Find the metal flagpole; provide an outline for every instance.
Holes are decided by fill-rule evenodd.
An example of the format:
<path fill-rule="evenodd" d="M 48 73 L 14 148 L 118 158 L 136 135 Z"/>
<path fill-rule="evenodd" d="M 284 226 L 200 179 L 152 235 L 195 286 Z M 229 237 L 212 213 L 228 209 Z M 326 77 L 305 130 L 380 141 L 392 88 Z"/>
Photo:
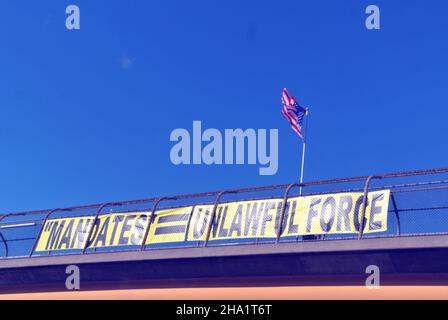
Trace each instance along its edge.
<path fill-rule="evenodd" d="M 309 108 L 306 108 L 305 115 L 306 119 L 305 120 L 305 130 L 303 135 L 302 148 L 301 168 L 300 177 L 300 188 L 299 195 L 302 195 L 302 191 L 303 187 L 302 185 L 304 177 L 304 169 L 306 150 L 307 134 L 308 128 L 308 124 Z"/>

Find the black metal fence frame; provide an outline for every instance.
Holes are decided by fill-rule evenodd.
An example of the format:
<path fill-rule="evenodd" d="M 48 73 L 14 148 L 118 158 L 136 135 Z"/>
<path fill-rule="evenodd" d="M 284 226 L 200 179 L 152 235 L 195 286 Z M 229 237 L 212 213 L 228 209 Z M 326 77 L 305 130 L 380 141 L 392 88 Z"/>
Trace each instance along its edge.
<path fill-rule="evenodd" d="M 145 240 L 149 233 L 152 224 L 155 218 L 155 214 L 160 203 L 164 201 L 174 201 L 184 199 L 191 199 L 215 196 L 211 218 L 211 222 L 215 219 L 217 209 L 223 195 L 230 194 L 239 194 L 251 192 L 270 191 L 284 189 L 282 206 L 275 244 L 279 243 L 282 232 L 283 224 L 287 201 L 292 188 L 297 187 L 302 187 L 305 191 L 307 187 L 337 184 L 355 182 L 364 182 L 364 188 L 338 189 L 326 192 L 308 193 L 304 193 L 303 196 L 332 193 L 355 192 L 363 192 L 362 219 L 358 234 L 358 239 L 362 239 L 366 220 L 365 217 L 369 191 L 384 189 L 395 189 L 390 193 L 390 198 L 397 225 L 396 236 L 401 236 L 400 212 L 408 210 L 439 209 L 448 209 L 448 206 L 444 207 L 405 209 L 400 210 L 397 206 L 395 198 L 395 193 L 448 189 L 448 180 L 441 180 L 390 185 L 386 185 L 378 187 L 370 187 L 371 181 L 389 178 L 394 178 L 431 175 L 448 173 L 448 168 L 439 168 L 435 169 L 419 170 L 363 176 L 315 181 L 302 183 L 279 184 L 275 185 L 258 187 L 180 195 L 176 196 L 167 196 L 130 201 L 112 202 L 100 204 L 73 207 L 5 214 L 0 216 L 0 227 L 2 222 L 6 217 L 27 216 L 39 214 L 45 214 L 43 219 L 41 219 L 41 226 L 28 255 L 31 259 L 34 255 L 41 234 L 47 220 L 56 212 L 67 212 L 82 209 L 91 209 L 98 208 L 95 215 L 92 225 L 87 236 L 84 247 L 79 254 L 89 254 L 89 243 L 96 224 L 100 215 L 103 215 L 102 211 L 105 207 L 129 205 L 149 203 L 153 203 L 147 226 L 144 232 L 142 243 L 136 250 L 146 251 Z M 0 259 L 9 257 L 8 241 L 2 233 L 2 229 L 0 228 L 0 242 L 5 246 L 5 254 Z M 207 246 L 209 241 L 213 223 L 209 223 L 206 236 L 203 246 Z M 111 250 L 108 252 L 113 252 L 118 250 Z M 174 206 L 175 207 L 181 207 L 184 205 Z M 193 207 L 199 204 L 195 203 Z M 190 221 L 187 222 L 189 227 Z M 17 241 L 21 239 L 13 239 Z M 93 252 L 97 252 L 94 248 Z"/>

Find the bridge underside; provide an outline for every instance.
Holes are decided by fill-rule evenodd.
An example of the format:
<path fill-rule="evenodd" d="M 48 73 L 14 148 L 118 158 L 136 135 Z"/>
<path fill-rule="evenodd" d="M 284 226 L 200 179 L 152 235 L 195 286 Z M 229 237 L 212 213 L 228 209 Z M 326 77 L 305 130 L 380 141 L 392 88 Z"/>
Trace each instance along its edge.
<path fill-rule="evenodd" d="M 433 235 L 431 236 L 408 236 L 398 237 L 312 241 L 306 242 L 215 247 L 171 249 L 140 251 L 130 251 L 34 257 L 30 258 L 15 258 L 0 260 L 0 293 L 20 293 L 65 291 L 66 269 L 67 265 L 76 265 L 80 268 L 81 290 L 108 290 L 131 289 L 173 288 L 240 287 L 305 286 L 363 286 L 367 277 L 366 268 L 370 265 L 377 265 L 381 271 L 381 286 L 448 286 L 448 235 Z"/>

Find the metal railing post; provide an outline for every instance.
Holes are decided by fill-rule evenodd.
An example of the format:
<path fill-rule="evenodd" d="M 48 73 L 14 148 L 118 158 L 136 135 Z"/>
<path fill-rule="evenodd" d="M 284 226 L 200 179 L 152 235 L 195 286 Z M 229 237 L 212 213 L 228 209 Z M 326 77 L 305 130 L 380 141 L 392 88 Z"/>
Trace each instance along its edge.
<path fill-rule="evenodd" d="M 119 206 L 123 204 L 120 202 L 108 202 L 110 203 L 106 203 L 100 206 L 95 215 L 92 225 L 86 238 L 84 247 L 82 250 L 82 254 L 84 254 L 88 248 L 90 244 L 90 238 L 92 237 L 93 231 L 98 220 L 98 218 L 101 213 L 102 209 L 103 209 L 108 206 Z"/>
<path fill-rule="evenodd" d="M 284 195 L 284 196 L 280 218 L 277 236 L 276 241 L 276 243 L 279 243 L 281 235 L 283 231 L 283 224 L 285 212 L 286 211 L 287 201 L 289 194 L 290 191 L 293 187 L 300 186 L 302 185 L 298 183 L 291 183 L 286 189 Z"/>
<path fill-rule="evenodd" d="M 36 248 L 41 235 L 42 235 L 43 230 L 47 221 L 51 215 L 52 214 L 55 212 L 60 211 L 71 211 L 71 209 L 70 209 L 56 208 L 58 209 L 53 209 L 49 211 L 48 212 L 43 220 L 42 225 L 37 236 L 29 254 L 30 259 L 31 258 Z"/>
<path fill-rule="evenodd" d="M 221 191 L 217 196 L 214 202 L 214 205 L 213 210 L 211 216 L 210 224 L 207 230 L 206 236 L 203 247 L 206 247 L 208 243 L 210 237 L 213 224 L 216 214 L 216 210 L 219 203 L 220 198 L 225 194 L 236 194 L 237 192 L 238 191 L 234 191 L 224 190 L 226 191 Z"/>
<path fill-rule="evenodd" d="M 400 236 L 401 234 L 401 226 L 399 213 L 395 198 L 395 197 L 392 191 L 391 194 L 391 198 L 394 209 L 395 215 L 396 215 L 397 227 L 397 235 Z"/>
<path fill-rule="evenodd" d="M 186 231 L 184 241 L 185 242 L 189 241 L 188 240 L 188 235 L 190 228 L 191 222 L 195 207 L 197 206 L 195 205 L 192 206 L 192 207 L 188 221 L 187 220 Z"/>
<path fill-rule="evenodd" d="M 362 220 L 360 224 L 360 227 L 358 235 L 358 239 L 362 239 L 363 233 L 365 226 L 365 216 L 366 210 L 368 203 L 368 192 L 370 181 L 374 179 L 382 179 L 382 176 L 375 175 L 371 175 L 366 179 L 364 187 L 364 195 L 362 213 Z"/>
<path fill-rule="evenodd" d="M 155 219 L 155 213 L 160 202 L 170 200 L 177 200 L 177 198 L 175 197 L 161 197 L 159 198 L 158 198 L 156 202 L 155 202 L 151 211 L 151 215 L 148 218 L 148 224 L 145 231 L 144 235 L 142 239 L 142 243 L 140 249 L 140 251 L 144 251 L 146 247 L 146 240 L 149 234 L 150 228 L 150 227 Z"/>
<path fill-rule="evenodd" d="M 9 253 L 9 249 L 8 244 L 6 239 L 3 235 L 1 231 L 0 232 L 0 237 L 5 246 L 5 256 L 3 257 L 8 257 Z M 0 222 L 5 218 L 9 216 L 10 216 L 10 214 L 6 214 L 1 217 L 0 218 Z"/>
<path fill-rule="evenodd" d="M 6 240 L 2 233 L 0 231 L 0 237 L 3 243 L 4 243 L 5 249 L 5 253 L 4 257 L 8 257 L 9 251 L 8 245 Z"/>

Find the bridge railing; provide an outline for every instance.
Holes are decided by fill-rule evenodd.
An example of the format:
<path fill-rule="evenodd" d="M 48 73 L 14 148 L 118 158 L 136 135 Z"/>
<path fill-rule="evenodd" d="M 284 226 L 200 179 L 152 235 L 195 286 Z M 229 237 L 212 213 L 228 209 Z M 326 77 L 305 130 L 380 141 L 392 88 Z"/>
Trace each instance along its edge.
<path fill-rule="evenodd" d="M 194 247 L 228 245 L 243 245 L 249 243 L 270 243 L 312 241 L 325 241 L 337 239 L 410 236 L 423 235 L 448 234 L 448 168 L 420 170 L 307 182 L 301 185 L 294 183 L 191 194 L 108 203 L 7 214 L 0 215 L 0 258 L 29 257 L 56 254 L 87 254 L 98 251 L 141 250 L 151 250 L 176 247 Z M 347 234 L 328 234 L 310 237 L 281 237 L 286 216 L 288 199 L 300 196 L 334 194 L 351 192 L 362 193 L 366 202 L 368 194 L 379 190 L 390 190 L 388 222 L 388 227 L 386 231 L 374 234 L 363 234 L 364 227 L 359 228 L 359 232 Z M 90 247 L 87 240 L 84 247 L 71 250 L 40 252 L 36 251 L 39 239 L 43 232 L 47 222 L 60 218 L 80 217 L 93 220 L 92 225 L 98 228 L 92 227 L 84 235 L 88 240 L 99 229 L 100 223 L 104 218 L 119 213 L 140 213 L 142 220 L 148 222 L 141 225 L 140 233 L 143 240 L 131 246 L 118 247 Z M 220 212 L 221 204 L 237 201 L 256 200 L 276 199 L 279 204 L 276 233 L 268 237 L 257 236 L 237 241 L 216 241 L 213 237 L 213 222 L 206 225 L 201 238 L 196 241 L 187 241 L 188 231 L 193 228 L 191 219 L 194 208 L 205 204 L 208 208 L 211 222 L 215 221 Z M 164 242 L 162 235 L 158 245 L 148 245 L 145 241 L 148 236 L 155 236 L 154 222 L 162 210 L 190 207 L 192 211 L 180 217 L 186 224 L 185 238 L 173 243 L 168 241 Z M 364 203 L 361 214 L 365 216 L 365 209 L 368 204 Z"/>

